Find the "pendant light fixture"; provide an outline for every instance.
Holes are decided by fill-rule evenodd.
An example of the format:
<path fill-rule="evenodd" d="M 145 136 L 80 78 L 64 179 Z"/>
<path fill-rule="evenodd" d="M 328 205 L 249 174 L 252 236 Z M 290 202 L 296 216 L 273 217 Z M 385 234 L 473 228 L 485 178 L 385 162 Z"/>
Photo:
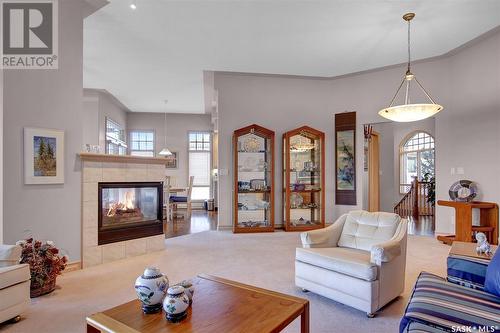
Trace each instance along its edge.
<path fill-rule="evenodd" d="M 430 117 L 434 115 L 444 108 L 440 105 L 435 103 L 427 91 L 423 87 L 411 71 L 410 22 L 415 17 L 415 13 L 408 13 L 403 16 L 403 18 L 408 24 L 408 57 L 407 70 L 400 85 L 395 94 L 388 107 L 381 110 L 378 114 L 383 117 L 396 122 L 409 122 L 421 120 Z M 422 91 L 429 101 L 428 103 L 412 104 L 410 100 L 410 90 L 412 81 L 416 83 L 416 84 Z M 395 100 L 399 94 L 401 89 L 405 84 L 405 97 L 404 104 L 393 106 Z"/>
<path fill-rule="evenodd" d="M 172 153 L 167 147 L 167 112 L 165 109 L 164 118 L 164 147 L 158 154 L 161 156 L 171 156 L 172 154 Z M 169 100 L 165 100 L 165 104 L 167 104 Z"/>

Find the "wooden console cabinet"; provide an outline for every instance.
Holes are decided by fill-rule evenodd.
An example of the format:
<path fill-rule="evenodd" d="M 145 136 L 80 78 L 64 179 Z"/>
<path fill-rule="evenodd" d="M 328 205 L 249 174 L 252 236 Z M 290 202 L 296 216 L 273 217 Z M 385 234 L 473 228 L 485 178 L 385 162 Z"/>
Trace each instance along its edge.
<path fill-rule="evenodd" d="M 474 242 L 474 232 L 484 232 L 488 238 L 488 241 L 492 244 L 498 244 L 498 223 L 499 209 L 497 203 L 483 202 L 460 202 L 439 200 L 437 205 L 451 207 L 455 209 L 455 235 L 443 236 L 445 235 L 439 236 L 436 238 L 446 244 L 450 244 L 454 241 L 470 242 Z M 480 226 L 476 226 L 472 225 L 472 209 L 480 209 Z"/>

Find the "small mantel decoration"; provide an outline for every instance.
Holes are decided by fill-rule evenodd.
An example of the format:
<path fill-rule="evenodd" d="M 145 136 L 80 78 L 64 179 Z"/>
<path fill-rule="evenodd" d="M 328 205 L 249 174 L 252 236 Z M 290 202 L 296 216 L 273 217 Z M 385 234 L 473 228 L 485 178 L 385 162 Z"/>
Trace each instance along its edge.
<path fill-rule="evenodd" d="M 34 240 L 33 237 L 25 240 L 16 242 L 16 244 L 22 246 L 22 253 L 20 263 L 29 263 L 31 276 L 30 295 L 32 298 L 40 296 L 51 292 L 55 289 L 57 276 L 60 275 L 67 265 L 68 257 L 59 255 L 59 249 L 55 247 L 52 241 L 43 242 L 39 240 Z"/>

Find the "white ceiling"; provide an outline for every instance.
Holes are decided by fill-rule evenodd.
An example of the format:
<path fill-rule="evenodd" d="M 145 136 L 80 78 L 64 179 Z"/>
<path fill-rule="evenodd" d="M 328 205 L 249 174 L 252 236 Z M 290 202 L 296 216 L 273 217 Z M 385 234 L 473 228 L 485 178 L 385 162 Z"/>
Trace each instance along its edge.
<path fill-rule="evenodd" d="M 406 26 L 400 17 L 409 10 L 417 13 L 412 24 L 413 58 L 421 59 L 443 54 L 478 36 L 500 24 L 500 0 L 353 0 L 307 1 L 264 0 L 244 1 L 198 1 L 138 0 L 136 11 L 129 9 L 130 0 L 113 0 L 109 4 L 86 19 L 84 25 L 84 87 L 109 90 L 132 111 L 145 112 L 205 113 L 203 71 L 226 71 L 330 77 L 401 63 L 406 61 Z M 170 100 L 166 108 L 164 99 Z"/>

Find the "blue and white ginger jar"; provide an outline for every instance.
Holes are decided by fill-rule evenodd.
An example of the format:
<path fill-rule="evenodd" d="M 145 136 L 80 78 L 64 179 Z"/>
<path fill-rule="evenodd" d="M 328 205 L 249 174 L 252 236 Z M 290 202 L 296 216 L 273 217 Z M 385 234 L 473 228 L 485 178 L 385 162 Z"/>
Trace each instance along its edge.
<path fill-rule="evenodd" d="M 159 269 L 155 267 L 147 267 L 143 274 L 136 279 L 135 285 L 135 289 L 138 297 L 141 302 L 143 312 L 147 314 L 160 312 L 162 308 L 162 302 L 165 296 L 169 286 L 169 281 L 167 277 L 161 273 Z"/>
<path fill-rule="evenodd" d="M 187 310 L 189 306 L 189 299 L 185 292 L 184 287 L 178 285 L 169 288 L 166 296 L 163 302 L 163 308 L 166 314 L 167 320 L 171 322 L 178 322 L 183 320 L 187 315 Z"/>

